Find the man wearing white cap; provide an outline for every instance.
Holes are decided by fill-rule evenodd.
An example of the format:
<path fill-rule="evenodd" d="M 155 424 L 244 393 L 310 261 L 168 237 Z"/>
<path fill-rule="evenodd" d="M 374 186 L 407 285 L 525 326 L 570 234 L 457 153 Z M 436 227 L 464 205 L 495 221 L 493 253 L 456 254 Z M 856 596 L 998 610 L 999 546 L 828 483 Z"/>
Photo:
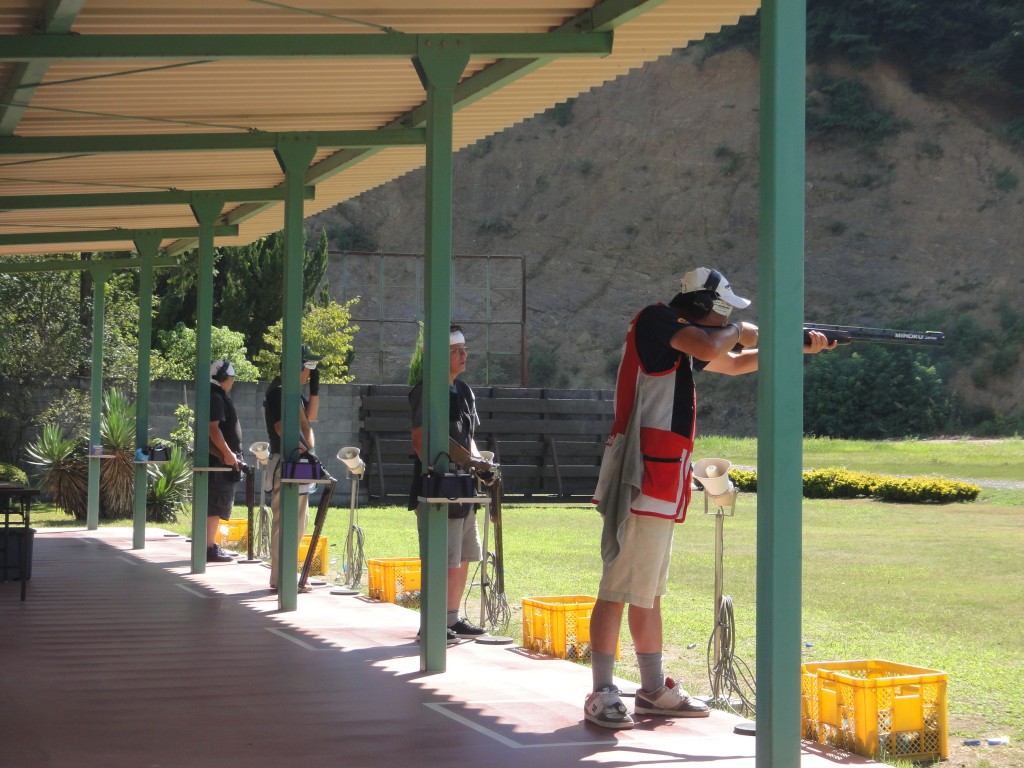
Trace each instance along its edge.
<path fill-rule="evenodd" d="M 593 688 L 585 703 L 585 719 L 606 728 L 631 728 L 634 724 L 613 681 L 614 661 L 624 605 L 628 604 L 628 624 L 638 660 L 641 684 L 635 699 L 635 714 L 677 717 L 707 717 L 709 708 L 664 675 L 662 624 L 660 597 L 665 593 L 675 524 L 684 521 L 690 495 L 692 455 L 696 428 L 696 392 L 693 375 L 703 370 L 729 375 L 751 373 L 758 367 L 758 327 L 750 323 L 728 321 L 733 309 L 746 309 L 752 302 L 735 294 L 720 271 L 700 266 L 682 276 L 680 290 L 668 305 L 659 303 L 642 309 L 630 323 L 616 384 L 615 417 L 611 435 L 606 446 L 594 499 L 604 519 L 601 547 L 603 572 L 590 624 Z M 806 354 L 833 348 L 821 333 L 811 332 Z"/>
<path fill-rule="evenodd" d="M 229 562 L 232 558 L 217 545 L 216 538 L 221 520 L 230 520 L 235 496 L 235 486 L 240 478 L 241 460 L 241 432 L 235 408 L 229 394 L 233 386 L 235 371 L 230 361 L 222 359 L 213 362 L 210 369 L 211 381 L 209 436 L 210 442 L 209 449 L 210 467 L 230 468 L 231 472 L 223 471 L 209 473 L 208 486 L 207 533 L 207 562 Z"/>
<path fill-rule="evenodd" d="M 448 504 L 448 517 L 447 642 L 457 642 L 459 638 L 474 638 L 486 634 L 485 630 L 460 616 L 460 606 L 467 581 L 469 564 L 481 560 L 481 544 L 477 525 L 475 504 Z M 474 440 L 474 429 L 479 423 L 474 394 L 468 384 L 457 378 L 465 371 L 468 354 L 465 337 L 461 327 L 454 325 L 450 327 L 449 416 L 449 436 L 474 456 L 480 456 Z M 416 456 L 413 485 L 410 497 L 410 509 L 418 509 L 419 483 L 422 474 L 423 458 L 423 433 L 422 382 L 418 382 L 409 393 L 412 427 L 412 442 Z"/>

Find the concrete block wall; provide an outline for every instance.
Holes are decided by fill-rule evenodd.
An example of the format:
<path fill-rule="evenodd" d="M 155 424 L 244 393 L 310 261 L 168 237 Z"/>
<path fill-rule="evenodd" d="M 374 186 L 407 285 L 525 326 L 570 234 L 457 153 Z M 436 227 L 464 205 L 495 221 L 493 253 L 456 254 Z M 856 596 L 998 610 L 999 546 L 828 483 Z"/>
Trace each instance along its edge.
<path fill-rule="evenodd" d="M 313 425 L 317 454 L 330 474 L 339 480 L 332 503 L 337 506 L 345 506 L 350 498 L 351 488 L 348 473 L 336 458 L 339 448 L 359 445 L 359 413 L 360 397 L 358 385 L 322 384 L 320 388 L 320 405 L 317 423 Z M 178 426 L 174 414 L 179 404 L 187 403 L 191 409 L 195 408 L 194 382 L 168 381 L 156 381 L 151 384 L 150 407 L 150 438 L 167 438 Z M 266 440 L 268 436 L 261 406 L 268 384 L 236 381 L 230 394 L 237 412 L 242 433 L 242 444 L 247 463 L 255 466 L 255 460 L 247 450 L 253 442 Z M 241 484 L 239 498 L 243 496 Z"/>

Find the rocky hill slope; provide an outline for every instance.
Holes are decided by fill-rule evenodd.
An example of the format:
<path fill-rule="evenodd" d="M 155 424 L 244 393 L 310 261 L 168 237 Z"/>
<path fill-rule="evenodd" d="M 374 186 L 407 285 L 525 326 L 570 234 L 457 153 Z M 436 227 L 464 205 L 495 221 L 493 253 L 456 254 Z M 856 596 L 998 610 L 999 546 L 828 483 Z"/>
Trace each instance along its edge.
<path fill-rule="evenodd" d="M 739 293 L 755 300 L 745 319 L 757 320 L 758 116 L 758 60 L 749 53 L 736 49 L 701 60 L 696 52 L 681 51 L 458 153 L 455 165 L 454 251 L 463 254 L 523 254 L 527 267 L 528 335 L 533 362 L 556 363 L 555 375 L 532 385 L 590 388 L 612 386 L 614 365 L 627 321 L 645 302 L 670 299 L 684 270 L 702 265 L 721 267 Z M 873 147 L 841 134 L 828 141 L 809 141 L 806 166 L 806 316 L 809 321 L 889 327 L 917 323 L 948 332 L 955 327 L 973 346 L 947 381 L 970 406 L 1016 416 L 1024 404 L 1023 333 L 1005 339 L 1005 327 L 1024 327 L 1024 187 L 1024 159 L 987 127 L 982 115 L 914 93 L 901 73 L 881 65 L 857 72 L 836 66 L 830 75 L 863 81 L 876 108 L 891 111 L 905 128 Z M 423 174 L 420 170 L 308 221 L 310 231 L 358 225 L 387 253 L 423 250 Z M 748 432 L 753 423 L 753 376 L 709 388 L 703 404 L 704 431 Z"/>

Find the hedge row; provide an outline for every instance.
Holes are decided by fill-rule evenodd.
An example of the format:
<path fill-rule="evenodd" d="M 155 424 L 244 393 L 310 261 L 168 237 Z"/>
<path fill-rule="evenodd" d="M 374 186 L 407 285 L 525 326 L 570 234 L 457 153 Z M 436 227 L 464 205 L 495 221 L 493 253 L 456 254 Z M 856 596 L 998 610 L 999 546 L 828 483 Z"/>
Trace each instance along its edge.
<path fill-rule="evenodd" d="M 803 472 L 803 496 L 810 498 L 834 498 L 843 499 L 863 497 L 872 497 L 891 502 L 928 503 L 944 503 L 974 501 L 981 491 L 979 486 L 970 483 L 927 477 L 901 477 L 877 475 L 834 468 L 817 469 Z M 731 469 L 729 475 L 740 491 L 757 492 L 757 476 L 755 471 Z"/>
<path fill-rule="evenodd" d="M 22 485 L 28 485 L 28 477 L 24 471 L 13 465 L 0 463 L 0 482 L 14 483 Z"/>

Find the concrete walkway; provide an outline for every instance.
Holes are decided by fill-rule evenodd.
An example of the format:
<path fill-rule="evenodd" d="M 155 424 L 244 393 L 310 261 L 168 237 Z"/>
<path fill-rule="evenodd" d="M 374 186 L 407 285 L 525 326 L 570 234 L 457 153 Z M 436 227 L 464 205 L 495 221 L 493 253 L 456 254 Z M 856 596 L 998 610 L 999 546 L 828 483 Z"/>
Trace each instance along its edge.
<path fill-rule="evenodd" d="M 415 612 L 362 598 L 331 596 L 325 587 L 300 597 L 297 612 L 278 613 L 276 598 L 265 588 L 267 573 L 261 565 L 211 564 L 204 575 L 190 575 L 186 540 L 150 528 L 145 550 L 131 550 L 131 530 L 54 529 L 38 531 L 27 602 L 20 602 L 18 582 L 0 583 L 0 766 L 7 768 L 214 768 L 340 765 L 373 768 L 462 765 L 510 768 L 532 763 L 539 766 L 715 765 L 724 768 L 753 768 L 755 739 L 732 732 L 738 718 L 719 712 L 698 721 L 642 718 L 635 730 L 615 733 L 584 723 L 581 704 L 590 684 L 590 669 L 567 661 L 529 655 L 517 647 L 463 643 L 448 650 L 446 673 L 420 674 Z M 801 766 L 870 765 L 871 761 L 803 743 Z"/>

